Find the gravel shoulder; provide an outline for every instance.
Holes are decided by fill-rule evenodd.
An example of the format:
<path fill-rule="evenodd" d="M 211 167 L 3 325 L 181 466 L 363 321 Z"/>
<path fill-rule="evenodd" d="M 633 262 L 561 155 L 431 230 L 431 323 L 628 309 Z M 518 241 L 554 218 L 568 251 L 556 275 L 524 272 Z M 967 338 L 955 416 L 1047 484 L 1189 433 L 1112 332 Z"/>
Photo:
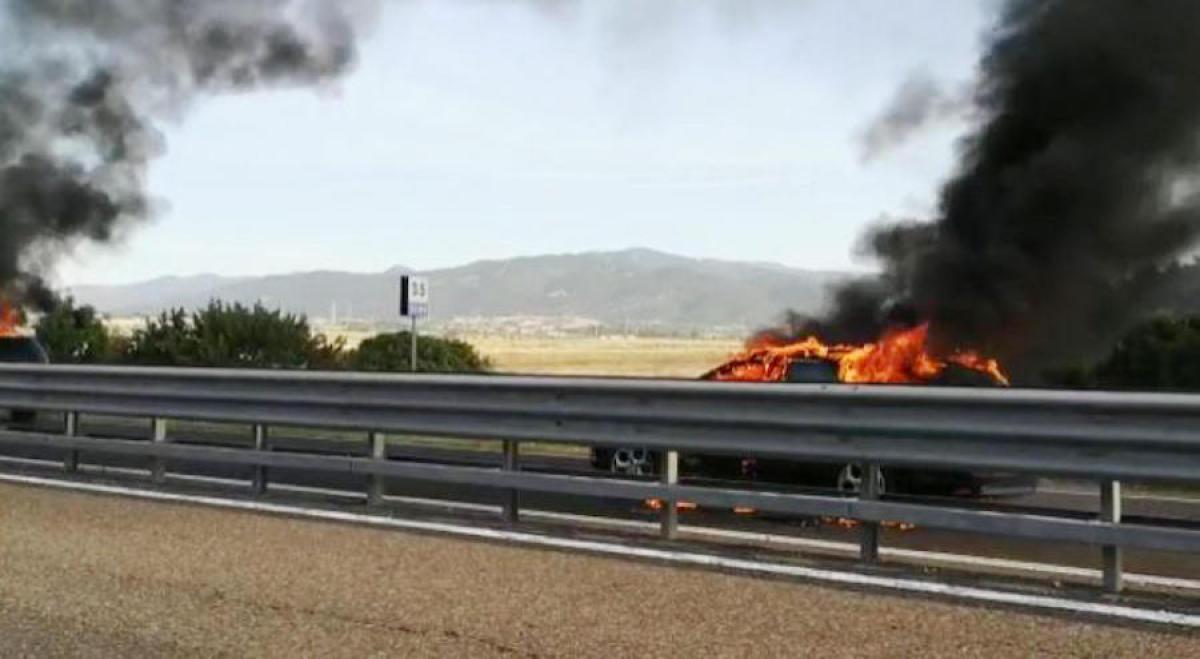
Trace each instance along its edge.
<path fill-rule="evenodd" d="M 0 484 L 0 656 L 357 656 L 376 654 L 419 656 L 954 656 L 1200 656 L 1200 636 L 1106 625 L 1044 616 L 589 556 L 227 511 Z"/>

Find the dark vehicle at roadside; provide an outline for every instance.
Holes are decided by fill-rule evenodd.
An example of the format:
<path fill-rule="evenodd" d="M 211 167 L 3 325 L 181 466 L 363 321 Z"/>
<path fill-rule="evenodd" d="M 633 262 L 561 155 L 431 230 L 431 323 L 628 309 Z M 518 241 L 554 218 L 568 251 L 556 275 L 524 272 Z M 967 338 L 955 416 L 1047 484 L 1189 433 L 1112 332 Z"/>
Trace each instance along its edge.
<path fill-rule="evenodd" d="M 50 360 L 46 351 L 36 337 L 29 335 L 12 335 L 8 336 L 0 336 L 0 363 L 48 364 Z M 11 409 L 8 416 L 13 423 L 28 424 L 35 420 L 37 411 L 26 409 Z"/>
<path fill-rule="evenodd" d="M 863 470 L 861 465 L 853 463 L 806 462 L 748 457 L 680 454 L 680 468 L 683 476 L 729 480 L 741 480 L 832 488 L 847 493 L 859 492 L 862 485 Z M 1036 484 L 1035 479 L 1021 475 L 882 466 L 878 491 L 887 493 L 969 497 L 1022 495 L 1034 491 Z M 657 473 L 660 456 L 656 451 L 634 447 L 594 447 L 591 452 L 592 467 L 626 475 L 649 475 Z M 818 359 L 794 359 L 788 365 L 784 383 L 838 383 L 836 364 Z M 991 382 L 976 372 L 949 370 L 943 380 L 931 385 L 990 386 Z M 711 379 L 709 373 L 701 379 Z"/>

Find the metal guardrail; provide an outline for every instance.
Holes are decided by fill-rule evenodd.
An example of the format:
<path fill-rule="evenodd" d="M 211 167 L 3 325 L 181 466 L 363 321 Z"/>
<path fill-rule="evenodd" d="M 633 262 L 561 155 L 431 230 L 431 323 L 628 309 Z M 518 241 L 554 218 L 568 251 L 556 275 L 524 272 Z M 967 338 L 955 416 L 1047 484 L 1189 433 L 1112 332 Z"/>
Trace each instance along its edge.
<path fill-rule="evenodd" d="M 789 384 L 769 384 L 495 376 L 448 376 L 161 368 L 0 365 L 0 408 L 35 409 L 67 413 L 62 434 L 11 429 L 0 431 L 0 444 L 61 447 L 67 470 L 77 469 L 80 450 L 155 457 L 154 479 L 162 481 L 164 460 L 179 459 L 254 466 L 254 492 L 266 490 L 268 470 L 282 467 L 368 475 L 370 500 L 380 500 L 385 477 L 507 488 L 505 518 L 517 520 L 520 490 L 634 499 L 687 500 L 710 506 L 745 506 L 773 512 L 852 518 L 864 521 L 862 558 L 874 561 L 878 541 L 875 523 L 892 519 L 931 527 L 1043 540 L 1080 542 L 1103 547 L 1106 588 L 1121 589 L 1121 546 L 1187 552 L 1200 550 L 1200 531 L 1176 526 L 1120 523 L 1120 480 L 1194 482 L 1200 478 L 1200 395 Z M 868 488 L 858 497 L 713 488 L 678 483 L 679 453 L 767 457 L 928 468 L 1018 472 L 1087 478 L 1102 484 L 1103 511 L 1097 520 L 880 499 Z M 520 471 L 519 442 L 539 440 L 597 446 L 642 446 L 664 451 L 662 477 L 658 482 Z M 382 432 L 503 440 L 504 460 L 499 469 L 386 460 Z M 271 452 L 266 428 L 275 424 L 364 431 L 371 445 L 370 458 Z M 165 418 L 247 423 L 255 428 L 253 448 L 245 449 L 170 443 Z M 79 436 L 79 413 L 141 416 L 153 418 L 151 442 Z M 674 537 L 674 505 L 665 505 L 662 534 Z"/>

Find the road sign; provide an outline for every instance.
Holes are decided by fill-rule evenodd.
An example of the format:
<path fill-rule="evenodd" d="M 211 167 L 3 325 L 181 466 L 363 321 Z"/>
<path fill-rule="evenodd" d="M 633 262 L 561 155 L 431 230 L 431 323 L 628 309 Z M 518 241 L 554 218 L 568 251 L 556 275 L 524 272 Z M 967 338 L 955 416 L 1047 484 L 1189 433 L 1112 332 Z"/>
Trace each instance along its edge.
<path fill-rule="evenodd" d="M 400 282 L 400 295 L 399 312 L 402 317 L 421 318 L 428 316 L 429 306 L 429 295 L 430 291 L 427 278 L 422 277 L 403 275 Z"/>

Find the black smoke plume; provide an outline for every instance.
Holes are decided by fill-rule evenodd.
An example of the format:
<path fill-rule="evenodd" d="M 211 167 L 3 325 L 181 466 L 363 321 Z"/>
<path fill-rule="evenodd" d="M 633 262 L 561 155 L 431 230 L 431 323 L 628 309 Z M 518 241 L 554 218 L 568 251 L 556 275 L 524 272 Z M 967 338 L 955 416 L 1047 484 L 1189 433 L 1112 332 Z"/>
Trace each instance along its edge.
<path fill-rule="evenodd" d="M 1141 302 L 1155 297 L 1146 287 L 1162 279 L 1139 274 L 1175 261 L 1197 242 L 1200 224 L 1200 2 L 1193 0 L 1017 0 L 1006 3 L 987 39 L 974 100 L 979 123 L 962 143 L 960 165 L 941 191 L 938 214 L 931 222 L 901 222 L 873 228 L 863 240 L 867 249 L 883 266 L 880 277 L 850 284 L 835 292 L 833 310 L 824 318 L 799 323 L 796 332 L 820 331 L 833 340 L 868 340 L 893 323 L 930 322 L 936 349 L 973 348 L 998 355 L 1020 375 L 1066 360 L 1083 358 L 1103 347 L 1144 309 Z"/>
<path fill-rule="evenodd" d="M 197 98 L 207 94 L 240 92 L 264 87 L 318 84 L 346 73 L 355 60 L 355 34 L 360 16 L 351 12 L 362 3 L 321 0 L 0 0 L 0 293 L 18 304 L 45 309 L 55 301 L 40 277 L 42 267 L 80 241 L 110 241 L 128 225 L 150 218 L 154 207 L 144 188 L 148 163 L 163 152 L 164 144 L 154 120 L 177 119 Z"/>
<path fill-rule="evenodd" d="M 883 112 L 871 122 L 863 133 L 861 141 L 861 160 L 869 161 L 907 141 L 912 135 L 934 124 L 966 115 L 971 108 L 970 89 L 948 90 L 940 85 L 925 73 L 918 73 L 911 76 L 899 87 Z"/>

